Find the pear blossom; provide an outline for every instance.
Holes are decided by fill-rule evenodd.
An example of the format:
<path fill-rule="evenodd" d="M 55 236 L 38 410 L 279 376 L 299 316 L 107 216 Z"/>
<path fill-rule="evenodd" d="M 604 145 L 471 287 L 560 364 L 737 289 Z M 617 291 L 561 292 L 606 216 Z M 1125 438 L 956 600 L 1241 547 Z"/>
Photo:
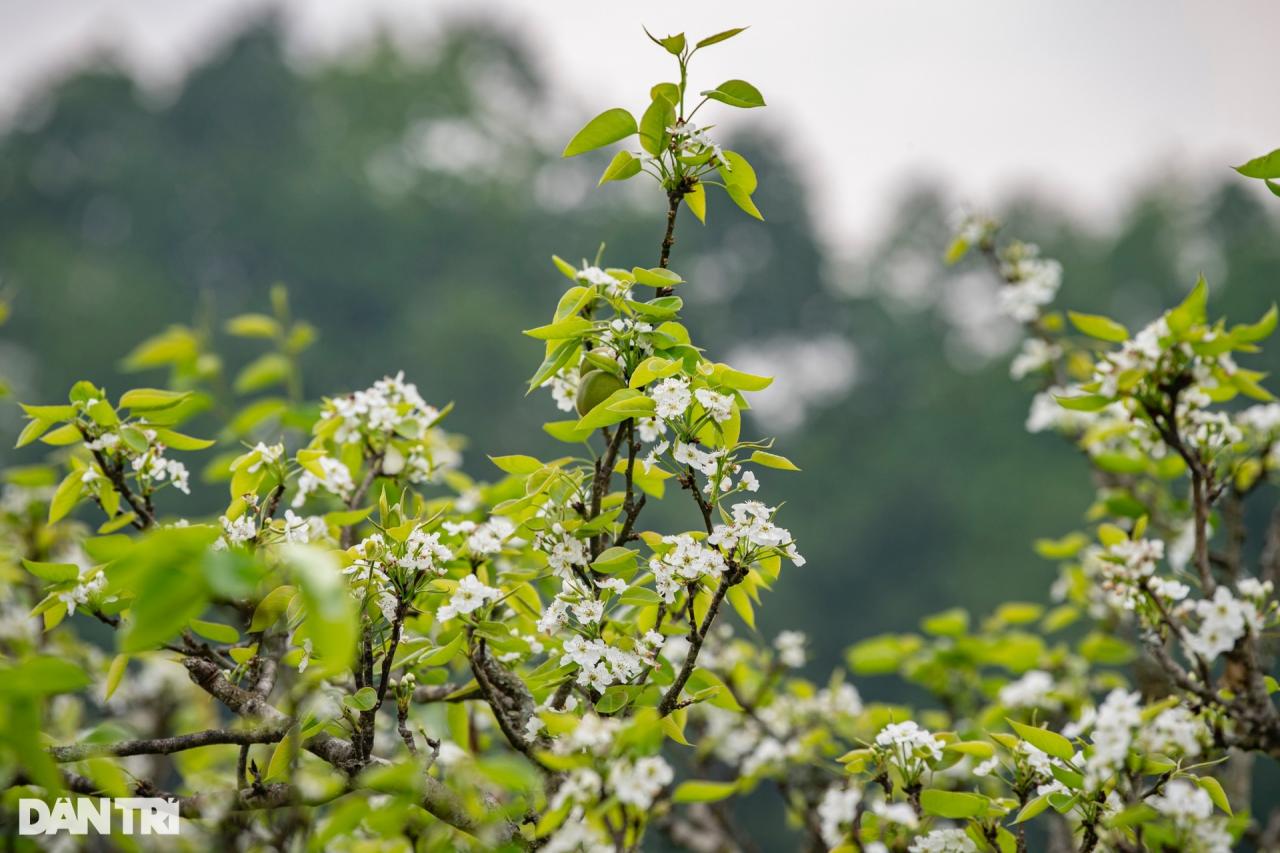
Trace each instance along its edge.
<path fill-rule="evenodd" d="M 836 847 L 842 843 L 855 816 L 858 805 L 862 798 L 863 792 L 856 787 L 836 783 L 827 788 L 818 804 L 817 815 L 822 839 L 830 847 Z"/>
<path fill-rule="evenodd" d="M 467 575 L 459 583 L 457 588 L 447 603 L 438 609 L 436 615 L 439 622 L 445 622 L 458 616 L 470 614 L 489 602 L 495 601 L 501 597 L 501 592 L 480 582 L 474 575 Z"/>
<path fill-rule="evenodd" d="M 655 403 L 655 415 L 661 419 L 678 419 L 683 417 L 692 401 L 692 395 L 689 389 L 689 381 L 683 377 L 671 377 L 662 380 L 651 390 L 650 395 Z"/>

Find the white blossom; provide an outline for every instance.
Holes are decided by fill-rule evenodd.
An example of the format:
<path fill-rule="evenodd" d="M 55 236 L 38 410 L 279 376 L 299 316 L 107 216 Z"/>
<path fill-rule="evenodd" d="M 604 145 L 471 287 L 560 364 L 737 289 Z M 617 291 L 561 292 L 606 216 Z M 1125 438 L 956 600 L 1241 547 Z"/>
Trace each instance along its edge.
<path fill-rule="evenodd" d="M 687 533 L 674 536 L 664 536 L 662 542 L 670 547 L 650 560 L 649 566 L 654 575 L 655 589 L 668 603 L 673 602 L 676 592 L 686 584 L 696 581 L 707 575 L 721 575 L 728 567 L 720 552 L 703 544 Z"/>
<path fill-rule="evenodd" d="M 618 760 L 611 766 L 608 778 L 608 787 L 619 802 L 644 810 L 650 808 L 660 791 L 674 779 L 674 772 L 668 763 L 660 756 L 648 756 L 637 759 L 633 762 Z"/>
<path fill-rule="evenodd" d="M 655 403 L 655 413 L 658 418 L 665 419 L 678 419 L 683 417 L 692 400 L 692 396 L 687 378 L 681 377 L 671 377 L 662 380 L 651 390 L 650 395 Z"/>
<path fill-rule="evenodd" d="M 1063 706 L 1061 700 L 1053 695 L 1054 683 L 1051 674 L 1040 670 L 1031 670 L 1018 679 L 1003 686 L 998 693 L 998 699 L 1002 704 L 1011 708 L 1042 708 L 1055 711 Z"/>
<path fill-rule="evenodd" d="M 501 596 L 501 592 L 480 582 L 474 575 L 467 575 L 460 581 L 456 590 L 450 598 L 447 604 L 441 606 L 437 611 L 437 619 L 441 622 L 447 621 L 457 616 L 470 614 L 488 602 L 495 601 Z"/>
<path fill-rule="evenodd" d="M 786 667 L 797 668 L 804 666 L 806 659 L 805 647 L 806 637 L 802 632 L 786 630 L 779 633 L 774 642 L 775 647 L 778 651 L 780 660 Z"/>
<path fill-rule="evenodd" d="M 915 838 L 908 849 L 910 853 L 977 853 L 978 849 L 976 845 L 962 829 L 936 829 L 926 835 Z"/>
<path fill-rule="evenodd" d="M 722 423 L 728 420 L 732 415 L 732 409 L 735 399 L 730 395 L 718 393 L 706 388 L 699 388 L 694 393 L 695 397 L 715 422 Z"/>
<path fill-rule="evenodd" d="M 1012 361 L 1010 367 L 1010 376 L 1016 380 L 1021 379 L 1050 365 L 1055 360 L 1061 356 L 1061 348 L 1040 338 L 1031 337 L 1024 339 L 1019 352 Z"/>
<path fill-rule="evenodd" d="M 858 804 L 862 797 L 862 791 L 856 787 L 847 787 L 839 783 L 835 783 L 826 789 L 817 807 L 817 816 L 823 841 L 830 847 L 835 847 L 841 844 L 848 832 L 848 828 L 855 816 Z"/>

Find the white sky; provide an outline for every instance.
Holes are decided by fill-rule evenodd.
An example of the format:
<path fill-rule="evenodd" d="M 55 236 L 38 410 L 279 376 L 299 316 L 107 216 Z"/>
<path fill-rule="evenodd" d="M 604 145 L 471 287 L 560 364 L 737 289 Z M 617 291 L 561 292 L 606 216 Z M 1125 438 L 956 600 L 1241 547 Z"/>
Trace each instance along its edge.
<path fill-rule="evenodd" d="M 772 121 L 794 134 L 794 150 L 810 167 L 809 180 L 825 234 L 836 245 L 852 248 L 874 236 L 904 178 L 931 179 L 981 208 L 1014 190 L 1031 186 L 1086 215 L 1103 218 L 1119 209 L 1128 189 L 1144 181 L 1230 165 L 1280 146 L 1280 113 L 1275 104 L 1275 81 L 1280 79 L 1280 3 L 1273 0 L 1057 0 L 823 0 L 623 3 L 581 0 L 285 0 L 302 52 L 333 50 L 384 17 L 406 33 L 428 33 L 456 13 L 503 17 L 525 27 L 552 81 L 582 106 L 582 117 L 614 104 L 640 111 L 647 84 L 670 75 L 666 56 L 642 36 L 641 23 L 660 36 L 682 28 L 695 38 L 732 26 L 752 24 L 748 33 L 698 55 L 694 83 L 708 87 L 728 77 L 745 77 L 760 87 L 771 107 L 740 117 Z M 39 80 L 95 48 L 120 45 L 138 72 L 150 80 L 173 79 L 244 13 L 270 4 L 265 0 L 0 0 L 0 110 L 11 107 Z"/>

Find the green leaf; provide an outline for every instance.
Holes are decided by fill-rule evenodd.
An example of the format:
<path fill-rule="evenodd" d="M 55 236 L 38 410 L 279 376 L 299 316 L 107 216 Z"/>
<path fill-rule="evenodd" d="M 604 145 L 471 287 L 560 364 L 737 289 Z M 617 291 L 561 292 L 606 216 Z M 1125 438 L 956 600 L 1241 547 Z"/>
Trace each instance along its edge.
<path fill-rule="evenodd" d="M 1068 761 L 1072 760 L 1076 750 L 1068 739 L 1057 733 L 1049 730 L 1028 725 L 1011 720 L 1006 720 L 1023 740 L 1051 756 Z"/>
<path fill-rule="evenodd" d="M 627 180 L 641 172 L 641 162 L 628 151 L 623 150 L 616 153 L 614 157 L 603 173 L 598 182 L 598 186 L 611 181 Z"/>
<path fill-rule="evenodd" d="M 557 340 L 581 337 L 594 328 L 594 323 L 578 315 L 574 315 L 550 324 L 522 331 L 524 335 L 541 340 Z"/>
<path fill-rule="evenodd" d="M 613 714 L 630 704 L 641 689 L 638 685 L 613 685 L 606 689 L 602 696 L 595 704 L 596 711 L 601 714 Z"/>
<path fill-rule="evenodd" d="M 1086 636 L 1079 644 L 1079 653 L 1088 660 L 1094 663 L 1115 666 L 1123 665 L 1131 661 L 1135 656 L 1133 648 L 1123 640 L 1099 631 L 1095 631 Z"/>
<path fill-rule="evenodd" d="M 956 792 L 933 789 L 925 789 L 920 796 L 920 803 L 923 810 L 927 813 L 950 819 L 965 819 L 984 814 L 987 809 L 988 800 L 981 795 L 965 792 Z"/>
<path fill-rule="evenodd" d="M 646 417 L 654 414 L 656 403 L 652 398 L 642 395 L 624 397 L 610 404 L 609 411 L 630 416 Z M 633 389 L 619 389 L 624 391 Z"/>
<path fill-rule="evenodd" d="M 169 429 L 157 428 L 155 432 L 158 441 L 171 449 L 181 451 L 196 451 L 210 448 L 216 443 L 212 440 L 201 439 L 186 435 Z"/>
<path fill-rule="evenodd" d="M 927 633 L 937 636 L 961 636 L 968 630 L 969 622 L 969 615 L 967 611 L 961 608 L 953 608 L 928 616 L 921 620 L 921 628 Z"/>
<path fill-rule="evenodd" d="M 946 250 L 944 256 L 944 263 L 949 266 L 953 265 L 965 257 L 971 247 L 968 241 L 960 237 L 956 237 L 951 241 Z"/>
<path fill-rule="evenodd" d="M 754 169 L 744 156 L 732 150 L 727 150 L 722 153 L 724 162 L 718 170 L 726 185 L 736 185 L 749 195 L 753 194 L 758 187 L 758 180 Z"/>
<path fill-rule="evenodd" d="M 343 701 L 344 705 L 356 711 L 368 711 L 373 709 L 377 702 L 377 691 L 370 687 L 364 687 L 352 695 L 344 696 Z"/>
<path fill-rule="evenodd" d="M 1246 177 L 1263 179 L 1280 178 L 1280 148 L 1267 154 L 1253 159 L 1240 166 L 1234 167 L 1237 172 Z"/>
<path fill-rule="evenodd" d="M 683 279 L 677 274 L 669 269 L 659 268 L 653 268 L 647 269 L 635 266 L 632 271 L 636 284 L 658 288 L 674 286 L 683 283 Z"/>
<path fill-rule="evenodd" d="M 1055 399 L 1061 407 L 1069 410 L 1091 412 L 1098 411 L 1106 407 L 1112 402 L 1110 398 L 1094 394 L 1075 396 L 1055 396 Z"/>
<path fill-rule="evenodd" d="M 135 411 L 146 410 L 162 410 L 176 405 L 189 397 L 191 392 L 178 392 L 161 389 L 144 388 L 131 390 L 124 393 L 120 399 L 119 404 L 121 408 L 128 408 Z"/>
<path fill-rule="evenodd" d="M 701 223 L 705 224 L 706 210 L 706 196 L 704 184 L 696 183 L 683 197 L 686 204 L 690 210 Z"/>
<path fill-rule="evenodd" d="M 576 338 L 562 341 L 551 349 L 538 369 L 528 382 L 528 388 L 526 393 L 531 393 L 577 357 L 582 345 Z"/>
<path fill-rule="evenodd" d="M 752 452 L 750 459 L 751 462 L 771 468 L 792 471 L 798 471 L 802 470 L 787 458 L 783 456 L 760 450 Z"/>
<path fill-rule="evenodd" d="M 706 691 L 714 691 L 709 700 L 712 705 L 738 713 L 743 713 L 743 709 L 720 677 L 708 669 L 698 666 L 691 675 L 686 684 L 686 691 L 696 694 Z"/>
<path fill-rule="evenodd" d="M 96 424 L 100 426 L 111 427 L 119 424 L 119 418 L 114 408 L 105 400 L 98 400 L 88 407 L 87 412 Z"/>
<path fill-rule="evenodd" d="M 450 642 L 443 646 L 435 649 L 425 655 L 417 662 L 417 666 L 432 667 L 439 667 L 447 665 L 461 652 L 466 639 L 465 634 L 459 631 Z"/>
<path fill-rule="evenodd" d="M 674 83 L 665 82 L 656 84 L 650 89 L 650 98 L 664 97 L 669 101 L 674 104 L 678 103 L 680 99 L 680 87 Z"/>
<path fill-rule="evenodd" d="M 755 629 L 755 619 L 754 608 L 749 594 L 742 585 L 735 585 L 728 590 L 726 597 L 738 615 L 751 629 Z"/>
<path fill-rule="evenodd" d="M 1167 313 L 1166 322 L 1171 332 L 1182 337 L 1195 325 L 1206 321 L 1207 300 L 1208 296 L 1207 283 L 1201 275 L 1193 288 L 1179 305 Z"/>
<path fill-rule="evenodd" d="M 117 688 L 127 670 L 128 655 L 116 655 L 109 666 L 105 682 L 105 692 L 104 699 L 109 699 Z"/>
<path fill-rule="evenodd" d="M 732 389 L 753 392 L 764 390 L 774 382 L 773 377 L 756 375 L 736 370 L 725 365 L 717 365 L 716 379 L 720 384 Z"/>
<path fill-rule="evenodd" d="M 686 44 L 686 40 L 683 33 L 673 35 L 660 39 L 654 36 L 645 29 L 646 35 L 656 44 L 662 47 L 674 56 L 679 56 L 684 50 Z"/>
<path fill-rule="evenodd" d="M 35 405 L 21 404 L 21 408 L 28 417 L 48 420 L 52 422 L 75 419 L 76 411 L 73 405 Z"/>
<path fill-rule="evenodd" d="M 574 444 L 583 442 L 589 439 L 593 431 L 579 429 L 577 420 L 567 420 L 544 423 L 543 430 L 558 441 Z"/>
<path fill-rule="evenodd" d="M 266 353 L 245 366 L 236 377 L 232 387 L 237 394 L 249 394 L 277 384 L 283 383 L 291 373 L 292 367 L 288 359 L 279 353 Z"/>
<path fill-rule="evenodd" d="M 739 108 L 747 108 L 762 107 L 766 105 L 762 95 L 752 84 L 742 80 L 734 79 L 724 82 L 712 90 L 705 91 L 700 94 L 706 97 Z"/>
<path fill-rule="evenodd" d="M 734 184 L 726 184 L 726 191 L 730 197 L 740 209 L 757 219 L 763 221 L 764 217 L 754 203 L 750 195 L 738 185 Z"/>
<path fill-rule="evenodd" d="M 1197 784 L 1207 792 L 1214 804 L 1228 815 L 1233 815 L 1232 807 L 1219 780 L 1211 776 L 1201 776 L 1196 778 Z"/>
<path fill-rule="evenodd" d="M 634 118 L 626 109 L 614 108 L 604 112 L 589 121 L 570 141 L 562 153 L 562 157 L 572 157 L 607 145 L 637 133 L 638 127 Z"/>
<path fill-rule="evenodd" d="M 650 356 L 638 365 L 633 372 L 629 381 L 629 388 L 640 388 L 657 379 L 667 377 L 679 372 L 682 366 L 680 362 L 667 359 L 657 356 Z"/>
<path fill-rule="evenodd" d="M 290 763 L 297 752 L 298 744 L 298 729 L 294 727 L 281 739 L 274 750 L 270 759 L 263 780 L 284 780 L 288 776 Z"/>
<path fill-rule="evenodd" d="M 1084 334 L 1097 339 L 1112 342 L 1125 342 L 1129 336 L 1128 330 L 1121 324 L 1105 316 L 1086 314 L 1069 311 L 1068 316 L 1075 327 Z"/>
<path fill-rule="evenodd" d="M 297 591 L 295 587 L 288 585 L 283 585 L 275 588 L 261 599 L 254 611 L 249 628 L 250 633 L 261 632 L 272 625 L 284 614 Z"/>
<path fill-rule="evenodd" d="M 209 592 L 200 559 L 217 535 L 217 529 L 207 525 L 192 525 L 185 528 L 166 528 L 148 533 L 108 568 L 109 591 L 133 590 L 137 594 L 130 608 L 133 617 L 119 637 L 119 651 L 127 654 L 153 649 L 175 636 L 204 611 L 208 601 Z"/>
<path fill-rule="evenodd" d="M 245 435 L 268 420 L 279 416 L 287 412 L 289 407 L 286 400 L 276 397 L 266 397 L 256 399 L 244 407 L 235 415 L 227 426 L 227 431 L 236 436 Z"/>
<path fill-rule="evenodd" d="M 83 435 L 75 423 L 67 423 L 46 434 L 40 439 L 42 443 L 52 446 L 68 446 L 83 441 Z"/>
<path fill-rule="evenodd" d="M 14 446 L 15 449 L 20 448 L 29 444 L 37 439 L 42 435 L 53 425 L 54 421 L 41 418 L 32 418 L 25 426 L 21 432 Z"/>
<path fill-rule="evenodd" d="M 1014 821 L 1015 824 L 1025 822 L 1034 818 L 1046 810 L 1049 805 L 1049 795 L 1043 795 L 1035 798 L 1028 802 L 1019 812 Z"/>
<path fill-rule="evenodd" d="M 642 586 L 630 586 L 621 593 L 618 599 L 619 603 L 629 605 L 643 607 L 661 604 L 661 598 L 654 591 Z"/>
<path fill-rule="evenodd" d="M 981 759 L 990 759 L 995 753 L 995 745 L 986 741 L 961 741 L 946 745 L 943 751 L 971 756 Z"/>
<path fill-rule="evenodd" d="M 576 429 L 580 431 L 596 429 L 618 423 L 633 417 L 634 413 L 613 410 L 613 405 L 634 398 L 643 396 L 640 392 L 633 389 L 623 388 L 613 393 L 603 401 L 593 408 L 577 422 Z"/>
<path fill-rule="evenodd" d="M 1244 343 L 1250 343 L 1262 340 L 1269 336 L 1277 325 L 1277 306 L 1273 304 L 1258 322 L 1251 324 L 1244 324 L 1233 327 L 1230 333 L 1232 338 L 1237 342 Z"/>
<path fill-rule="evenodd" d="M 687 803 L 714 802 L 726 799 L 734 794 L 738 788 L 737 783 L 699 780 L 690 780 L 682 783 L 676 788 L 672 796 L 673 802 L 681 804 Z"/>
<path fill-rule="evenodd" d="M 191 629 L 197 634 L 215 642 L 226 644 L 233 644 L 238 642 L 240 638 L 238 631 L 233 627 L 223 624 L 192 619 L 190 623 Z"/>
<path fill-rule="evenodd" d="M 723 31 L 707 37 L 699 41 L 695 45 L 695 49 L 699 49 L 713 45 L 727 40 L 745 31 L 749 27 L 738 27 Z"/>
<path fill-rule="evenodd" d="M 669 140 L 667 129 L 673 126 L 676 120 L 676 111 L 673 100 L 668 98 L 664 93 L 659 92 L 654 95 L 650 105 L 642 116 L 639 125 L 639 140 L 641 145 L 650 155 L 657 156 L 666 148 Z"/>
<path fill-rule="evenodd" d="M 134 371 L 174 364 L 181 364 L 197 358 L 199 351 L 199 343 L 188 327 L 175 325 L 163 332 L 144 341 L 126 356 L 123 365 L 124 369 Z"/>
<path fill-rule="evenodd" d="M 507 473 L 515 475 L 527 475 L 543 468 L 543 463 L 534 457 L 515 454 L 517 455 L 489 456 L 490 461 L 501 470 Z"/>
<path fill-rule="evenodd" d="M 43 580 L 54 583 L 63 583 L 79 579 L 80 570 L 76 564 L 63 563 L 38 562 L 23 558 L 22 563 L 30 573 Z"/>
<path fill-rule="evenodd" d="M 267 315 L 256 313 L 248 313 L 231 318 L 225 325 L 225 331 L 233 336 L 255 338 L 273 338 L 279 336 L 282 330 L 278 321 Z"/>
<path fill-rule="evenodd" d="M 422 789 L 423 775 L 419 765 L 411 760 L 398 763 L 378 765 L 367 768 L 358 775 L 358 783 L 360 787 L 380 793 L 413 797 L 419 797 Z M 331 850 L 335 845 L 326 845 Z"/>
<path fill-rule="evenodd" d="M 62 657 L 48 656 L 33 656 L 14 666 L 0 668 L 0 694 L 48 695 L 80 691 L 92 681 L 79 665 Z M 23 732 L 26 737 L 37 739 L 38 731 Z"/>
<path fill-rule="evenodd" d="M 634 549 L 617 546 L 612 546 L 603 551 L 592 563 L 592 568 L 596 571 L 608 574 L 623 571 L 635 566 L 639 552 Z"/>
<path fill-rule="evenodd" d="M 886 634 L 869 638 L 856 644 L 846 652 L 846 659 L 851 670 L 857 675 L 880 675 L 896 672 L 903 662 L 918 651 L 924 643 L 919 636 L 910 634 L 902 635 Z"/>
<path fill-rule="evenodd" d="M 79 471 L 73 470 L 62 481 L 56 490 L 50 502 L 48 523 L 52 525 L 68 515 L 79 501 L 82 494 L 82 475 Z"/>
<path fill-rule="evenodd" d="M 318 673 L 331 675 L 346 671 L 353 660 L 358 631 L 356 612 L 336 559 L 328 552 L 306 546 L 292 545 L 280 549 L 285 562 L 291 565 L 300 590 L 307 615 L 306 619 L 315 655 L 319 660 Z"/>

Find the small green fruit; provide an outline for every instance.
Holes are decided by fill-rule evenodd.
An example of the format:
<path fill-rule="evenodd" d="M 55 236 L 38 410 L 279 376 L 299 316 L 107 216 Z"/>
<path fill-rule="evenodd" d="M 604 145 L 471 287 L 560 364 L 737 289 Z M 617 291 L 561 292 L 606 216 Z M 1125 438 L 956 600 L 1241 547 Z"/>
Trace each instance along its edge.
<path fill-rule="evenodd" d="M 580 381 L 576 398 L 576 405 L 579 415 L 585 415 L 615 392 L 625 387 L 621 380 L 609 371 L 598 369 L 584 374 Z"/>

